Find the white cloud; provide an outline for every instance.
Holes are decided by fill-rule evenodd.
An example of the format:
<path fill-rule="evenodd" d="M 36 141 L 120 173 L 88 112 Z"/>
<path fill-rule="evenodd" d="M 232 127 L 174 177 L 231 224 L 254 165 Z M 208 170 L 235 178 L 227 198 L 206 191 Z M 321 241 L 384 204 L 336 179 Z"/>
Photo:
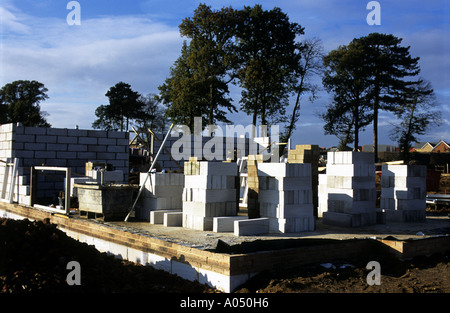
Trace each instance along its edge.
<path fill-rule="evenodd" d="M 41 104 L 42 109 L 50 114 L 48 120 L 54 127 L 70 127 L 76 124 L 88 129 L 95 118 L 94 113 L 96 106 L 107 103 L 106 91 L 117 82 L 122 81 L 129 83 L 133 89 L 144 94 L 157 91 L 157 86 L 161 84 L 169 72 L 170 67 L 178 56 L 182 42 L 178 30 L 139 16 L 104 17 L 82 20 L 81 26 L 68 26 L 65 19 L 24 17 L 21 24 L 9 23 L 2 49 L 2 75 L 0 83 L 4 84 L 21 79 L 41 81 L 48 89 L 49 99 Z M 12 33 L 13 29 L 28 30 L 27 36 Z M 9 22 L 15 20 L 7 13 Z M 11 11 L 3 8 L 6 13 Z"/>
<path fill-rule="evenodd" d="M 1 19 L 2 35 L 5 31 L 9 31 L 19 33 L 28 33 L 30 28 L 23 23 L 22 23 L 20 18 L 15 14 L 11 11 L 7 9 L 4 7 L 0 7 L 0 15 Z"/>
<path fill-rule="evenodd" d="M 81 26 L 67 26 L 64 5 L 61 17 L 43 18 L 25 14 L 4 0 L 0 9 L 2 20 L 2 63 L 0 85 L 19 79 L 33 79 L 43 82 L 49 90 L 50 99 L 40 104 L 50 115 L 47 120 L 55 127 L 73 127 L 90 128 L 95 118 L 94 111 L 99 104 L 107 104 L 106 91 L 120 80 L 128 83 L 136 90 L 142 93 L 157 92 L 157 87 L 164 82 L 173 63 L 179 55 L 182 41 L 177 26 L 184 17 L 192 16 L 197 3 L 170 2 L 141 1 L 143 15 L 97 16 L 93 18 L 85 18 L 82 12 Z M 382 27 L 369 27 L 364 20 L 368 12 L 365 7 L 368 1 L 360 3 L 350 0 L 318 0 L 314 1 L 278 0 L 263 2 L 263 8 L 270 9 L 277 5 L 294 21 L 306 27 L 305 37 L 317 37 L 323 40 L 325 53 L 339 45 L 347 44 L 354 38 L 366 35 L 371 32 L 391 33 L 404 39 L 403 45 L 411 45 L 411 55 L 421 57 L 420 64 L 424 78 L 431 81 L 443 105 L 443 114 L 450 111 L 449 81 L 450 69 L 449 28 L 443 29 L 426 27 L 432 15 L 428 12 L 426 21 L 410 14 L 406 16 L 398 8 L 399 4 L 382 2 Z M 335 136 L 324 136 L 320 120 L 313 114 L 324 108 L 326 94 L 318 100 L 313 104 L 303 100 L 298 128 L 294 134 L 294 141 L 303 142 L 306 138 L 322 145 L 338 144 Z M 230 5 L 236 8 L 246 5 L 254 5 L 257 1 L 240 2 L 236 0 L 225 1 L 205 1 L 216 9 Z M 380 118 L 380 136 L 388 142 L 387 134 L 392 127 L 388 118 Z M 252 119 L 242 113 L 229 115 L 230 120 L 239 121 L 244 125 Z M 442 127 L 433 129 L 433 135 L 450 134 L 450 123 L 443 123 Z M 370 143 L 372 130 L 370 125 L 361 136 L 361 144 Z M 240 95 L 234 88 L 233 98 L 238 108 Z M 424 26 L 413 29 L 408 20 Z M 408 6 L 412 10 L 422 4 L 417 2 Z"/>

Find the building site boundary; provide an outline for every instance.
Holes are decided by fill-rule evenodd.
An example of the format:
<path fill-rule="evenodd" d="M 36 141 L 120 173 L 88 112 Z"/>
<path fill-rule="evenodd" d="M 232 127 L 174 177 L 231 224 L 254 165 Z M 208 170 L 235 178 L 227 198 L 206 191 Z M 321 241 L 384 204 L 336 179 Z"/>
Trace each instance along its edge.
<path fill-rule="evenodd" d="M 419 255 L 430 255 L 448 250 L 450 246 L 450 236 L 446 235 L 410 240 L 396 240 L 395 238 L 330 240 L 315 244 L 307 244 L 297 247 L 232 254 L 214 252 L 186 246 L 158 238 L 154 238 L 150 235 L 133 232 L 131 228 L 123 228 L 101 222 L 46 211 L 16 204 L 0 203 L 0 217 L 18 219 L 41 220 L 48 219 L 69 236 L 79 241 L 93 245 L 100 251 L 112 254 L 119 258 L 161 269 L 189 280 L 206 284 L 224 292 L 231 292 L 255 275 L 261 272 L 277 268 L 288 268 L 308 264 L 364 255 L 372 256 L 378 253 L 386 253 L 400 259 L 407 259 Z"/>

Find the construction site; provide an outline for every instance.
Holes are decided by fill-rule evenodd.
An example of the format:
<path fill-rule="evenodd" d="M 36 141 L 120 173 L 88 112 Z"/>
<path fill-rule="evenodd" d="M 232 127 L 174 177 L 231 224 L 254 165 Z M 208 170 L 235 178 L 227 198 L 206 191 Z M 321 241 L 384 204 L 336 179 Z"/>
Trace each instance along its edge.
<path fill-rule="evenodd" d="M 25 127 L 19 124 L 0 124 L 0 216 L 6 229 L 10 220 L 27 220 L 51 225 L 68 236 L 114 258 L 177 275 L 184 280 L 202 285 L 204 289 L 189 285 L 185 288 L 193 292 L 219 292 L 254 291 L 252 283 L 263 280 L 271 281 L 273 289 L 260 289 L 266 292 L 303 291 L 286 287 L 295 285 L 295 279 L 280 275 L 295 269 L 309 269 L 313 266 L 345 268 L 345 261 L 357 259 L 363 266 L 372 261 L 380 262 L 383 273 L 388 273 L 395 262 L 440 255 L 447 259 L 450 248 L 450 195 L 449 153 L 440 153 L 439 162 L 419 161 L 408 164 L 398 161 L 376 162 L 372 152 L 336 151 L 323 151 L 316 145 L 271 142 L 270 137 L 237 137 L 230 141 L 214 139 L 215 151 L 223 154 L 214 160 L 197 156 L 211 143 L 212 137 L 192 138 L 193 155 L 179 159 L 172 154 L 179 138 L 169 131 L 165 134 L 149 133 L 150 142 L 142 139 L 139 133 L 93 130 Z M 443 285 L 425 287 L 438 292 L 449 292 L 448 260 L 437 269 Z M 30 240 L 19 241 L 23 248 L 15 246 L 15 253 L 26 255 L 25 250 L 30 248 Z M 164 292 L 160 283 L 153 283 L 155 287 L 148 292 Z M 265 272 L 281 278 L 278 282 L 262 276 Z M 312 289 L 319 292 L 333 292 L 331 283 L 327 288 Z M 57 254 L 49 252 L 49 258 L 62 259 Z M 386 282 L 381 291 L 399 291 L 389 289 Z M 410 289 L 416 293 L 424 290 Z M 363 276 L 364 288 L 368 287 Z M 174 285 L 182 285 L 177 279 Z"/>

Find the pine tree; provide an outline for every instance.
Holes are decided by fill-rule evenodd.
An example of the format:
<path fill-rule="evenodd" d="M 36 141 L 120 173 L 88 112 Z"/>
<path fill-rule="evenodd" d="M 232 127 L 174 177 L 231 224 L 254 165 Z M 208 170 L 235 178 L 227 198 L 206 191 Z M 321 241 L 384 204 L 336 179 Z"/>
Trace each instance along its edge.
<path fill-rule="evenodd" d="M 404 94 L 404 104 L 402 108 L 395 113 L 401 121 L 394 129 L 391 134 L 391 138 L 398 141 L 403 160 L 408 163 L 410 154 L 409 152 L 413 143 L 418 141 L 418 136 L 425 134 L 430 125 L 439 125 L 441 117 L 441 113 L 435 109 L 436 105 L 436 100 L 435 95 L 430 83 L 423 80 L 424 79 L 419 79 L 408 92 Z"/>
<path fill-rule="evenodd" d="M 333 94 L 332 104 L 329 105 L 326 113 L 322 114 L 322 118 L 326 123 L 324 127 L 326 134 L 332 134 L 338 136 L 341 142 L 341 146 L 347 146 L 349 143 L 354 142 L 354 149 L 358 151 L 359 143 L 359 132 L 372 122 L 372 116 L 367 98 L 370 86 L 367 81 L 367 74 L 364 65 L 364 53 L 360 46 L 351 43 L 347 46 L 342 46 L 337 49 L 330 52 L 324 59 L 325 72 L 323 78 L 323 83 L 326 89 Z"/>
<path fill-rule="evenodd" d="M 31 126 L 50 127 L 50 125 L 45 118 L 49 114 L 46 112 L 41 110 L 39 103 L 49 98 L 47 94 L 48 89 L 41 83 L 37 81 L 19 80 L 7 84 L 0 89 L 0 123 L 15 123 L 19 122 L 26 126 Z"/>
<path fill-rule="evenodd" d="M 373 110 L 373 146 L 376 162 L 378 159 L 378 119 L 379 111 L 384 111 L 395 112 L 403 107 L 404 101 L 403 94 L 415 84 L 410 80 L 419 74 L 420 68 L 418 64 L 419 58 L 412 58 L 409 52 L 410 47 L 405 47 L 401 46 L 402 39 L 389 34 L 373 33 L 355 40 L 352 42 L 360 46 L 364 51 L 364 59 L 367 76 L 366 81 L 372 86 L 369 97 Z"/>

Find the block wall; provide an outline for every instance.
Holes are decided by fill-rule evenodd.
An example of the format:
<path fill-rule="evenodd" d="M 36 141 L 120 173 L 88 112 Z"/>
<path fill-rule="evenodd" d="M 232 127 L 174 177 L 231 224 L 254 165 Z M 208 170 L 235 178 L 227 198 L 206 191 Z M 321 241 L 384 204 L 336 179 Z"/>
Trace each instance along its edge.
<path fill-rule="evenodd" d="M 32 127 L 26 127 L 14 124 L 0 125 L 0 159 L 4 160 L 9 157 L 19 159 L 20 185 L 29 186 L 29 170 L 31 166 L 46 166 L 71 167 L 73 176 L 85 176 L 85 162 L 96 160 L 110 164 L 116 169 L 124 172 L 124 182 L 128 182 L 129 152 L 129 133 L 125 132 L 90 130 Z M 51 180 L 50 175 L 38 175 L 38 197 L 55 197 L 55 193 L 64 189 L 63 176 Z M 1 174 L 5 171 L 0 169 Z"/>
<path fill-rule="evenodd" d="M 189 157 L 195 157 L 199 160 L 217 161 L 236 160 L 251 153 L 256 154 L 263 150 L 267 145 L 269 141 L 269 137 L 257 137 L 253 142 L 247 138 L 235 137 L 226 137 L 194 136 L 174 136 L 173 132 L 168 138 L 165 145 L 165 149 L 162 150 L 158 158 L 158 163 L 160 169 L 173 170 L 183 170 L 185 162 L 189 161 Z M 155 134 L 158 140 L 154 139 L 153 154 L 156 155 L 166 134 Z M 270 149 L 263 152 L 266 159 L 270 159 Z"/>

